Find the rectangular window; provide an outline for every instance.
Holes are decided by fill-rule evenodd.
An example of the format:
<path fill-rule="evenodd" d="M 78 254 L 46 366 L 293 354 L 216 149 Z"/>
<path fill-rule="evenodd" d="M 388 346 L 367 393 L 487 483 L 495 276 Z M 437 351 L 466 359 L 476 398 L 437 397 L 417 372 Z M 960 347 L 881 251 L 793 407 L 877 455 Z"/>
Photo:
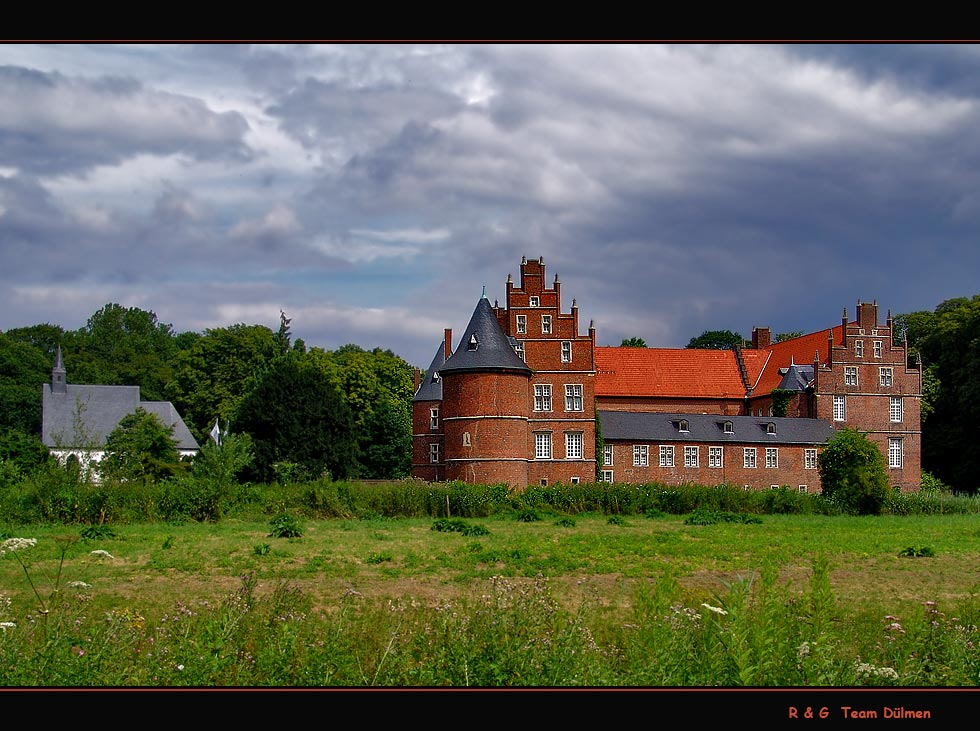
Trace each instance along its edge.
<path fill-rule="evenodd" d="M 517 341 L 514 346 L 515 353 L 523 360 L 526 360 L 525 355 L 525 350 L 524 343 L 520 341 Z"/>
<path fill-rule="evenodd" d="M 603 447 L 603 466 L 613 466 L 613 445 L 609 444 L 605 444 Z"/>
<path fill-rule="evenodd" d="M 800 493 L 807 493 L 808 489 L 807 485 L 803 484 L 802 484 L 798 486 L 798 488 Z"/>
<path fill-rule="evenodd" d="M 844 366 L 844 382 L 846 386 L 857 386 L 858 382 L 857 367 L 849 366 Z"/>
<path fill-rule="evenodd" d="M 778 468 L 778 448 L 766 448 L 765 452 L 766 466 L 767 468 L 772 469 Z"/>
<path fill-rule="evenodd" d="M 877 358 L 882 358 L 882 341 L 874 341 L 873 345 L 874 357 Z"/>
<path fill-rule="evenodd" d="M 583 388 L 581 384 L 567 384 L 565 387 L 565 411 L 583 411 Z"/>
<path fill-rule="evenodd" d="M 438 430 L 439 424 L 439 407 L 431 407 L 430 410 L 430 430 Z"/>
<path fill-rule="evenodd" d="M 903 402 L 902 397 L 891 397 L 889 410 L 890 416 L 890 421 L 893 423 L 901 423 L 903 420 Z"/>
<path fill-rule="evenodd" d="M 541 322 L 541 328 L 542 334 L 551 334 L 552 328 L 552 320 L 551 315 L 542 315 Z"/>
<path fill-rule="evenodd" d="M 756 448 L 743 448 L 743 468 L 756 468 Z"/>
<path fill-rule="evenodd" d="M 634 445 L 633 450 L 633 465 L 636 466 L 644 467 L 648 466 L 648 445 Z"/>
<path fill-rule="evenodd" d="M 614 474 L 612 470 L 602 470 L 602 476 L 601 481 L 608 483 L 613 483 L 614 479 Z"/>
<path fill-rule="evenodd" d="M 708 464 L 709 468 L 723 468 L 723 447 L 709 447 L 708 452 Z"/>
<path fill-rule="evenodd" d="M 439 443 L 434 443 L 429 445 L 430 457 L 430 463 L 439 463 Z"/>
<path fill-rule="evenodd" d="M 859 340 L 856 340 L 854 346 L 855 353 L 855 357 L 859 358 L 863 358 L 863 341 Z"/>
<path fill-rule="evenodd" d="M 534 384 L 534 410 L 549 412 L 552 410 L 551 392 L 551 384 Z"/>
<path fill-rule="evenodd" d="M 903 464 L 903 446 L 901 438 L 889 438 L 888 450 L 889 464 L 889 468 L 902 468 Z"/>
<path fill-rule="evenodd" d="M 570 484 L 579 484 L 581 479 L 577 476 L 573 476 L 571 477 L 570 478 Z"/>
<path fill-rule="evenodd" d="M 561 345 L 561 362 L 568 363 L 572 361 L 572 354 L 571 345 L 572 345 L 570 341 L 563 341 Z"/>
<path fill-rule="evenodd" d="M 696 446 L 684 446 L 684 466 L 694 468 L 699 467 L 699 448 Z"/>
<path fill-rule="evenodd" d="M 841 395 L 835 395 L 833 398 L 833 421 L 845 421 L 846 415 L 846 405 L 845 396 Z"/>
<path fill-rule="evenodd" d="M 550 459 L 552 455 L 552 436 L 550 432 L 537 432 L 534 434 L 535 442 L 535 459 Z"/>
<path fill-rule="evenodd" d="M 885 387 L 891 387 L 893 384 L 893 369 L 890 367 L 881 367 L 879 370 L 879 376 L 880 386 Z"/>
<path fill-rule="evenodd" d="M 538 307 L 540 303 L 539 302 L 539 297 L 537 296 L 530 296 L 529 301 L 529 306 L 532 307 Z"/>
<path fill-rule="evenodd" d="M 670 445 L 661 445 L 659 449 L 660 456 L 659 461 L 660 467 L 674 467 L 674 448 Z"/>
<path fill-rule="evenodd" d="M 516 318 L 517 333 L 522 334 L 526 333 L 526 325 L 527 319 L 526 315 L 517 315 Z"/>
<path fill-rule="evenodd" d="M 817 469 L 817 449 L 813 448 L 808 448 L 804 450 L 804 463 L 805 469 Z"/>
<path fill-rule="evenodd" d="M 583 434 L 580 432 L 569 432 L 565 434 L 566 440 L 566 459 L 581 459 L 583 455 Z"/>

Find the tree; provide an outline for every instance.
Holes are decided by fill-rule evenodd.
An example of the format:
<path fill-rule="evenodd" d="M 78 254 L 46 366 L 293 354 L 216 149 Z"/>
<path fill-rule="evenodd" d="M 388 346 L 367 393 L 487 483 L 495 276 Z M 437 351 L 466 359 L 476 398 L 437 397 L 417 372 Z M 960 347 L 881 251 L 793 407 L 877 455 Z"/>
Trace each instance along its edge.
<path fill-rule="evenodd" d="M 627 347 L 646 348 L 647 345 L 644 339 L 639 337 L 630 337 L 622 340 L 620 347 Z"/>
<path fill-rule="evenodd" d="M 172 475 L 180 470 L 177 441 L 173 436 L 173 427 L 164 425 L 156 415 L 139 408 L 121 419 L 118 425 L 106 438 L 105 455 L 99 466 L 104 476 L 111 476 L 126 480 L 146 478 L 157 479 Z"/>
<path fill-rule="evenodd" d="M 842 428 L 832 437 L 818 458 L 818 473 L 820 477 L 823 495 L 835 502 L 847 513 L 862 515 L 879 515 L 887 500 L 890 489 L 883 455 L 878 446 L 868 438 L 866 434 L 854 429 Z"/>
<path fill-rule="evenodd" d="M 229 433 L 222 435 L 220 444 L 210 439 L 206 440 L 199 453 L 195 456 L 192 471 L 194 477 L 209 481 L 222 493 L 230 488 L 241 471 L 251 465 L 254 459 L 253 439 L 247 434 Z"/>
<path fill-rule="evenodd" d="M 252 472 L 259 481 L 273 481 L 277 463 L 289 462 L 299 465 L 307 477 L 317 478 L 327 472 L 333 479 L 345 479 L 350 476 L 356 461 L 356 445 L 350 408 L 333 379 L 305 354 L 291 352 L 275 359 L 252 383 L 249 391 L 242 397 L 231 425 L 232 431 L 248 433 L 254 442 L 255 460 Z"/>
<path fill-rule="evenodd" d="M 774 340 L 777 343 L 803 336 L 804 332 L 800 330 L 801 331 L 794 331 L 779 333 L 776 334 Z"/>
<path fill-rule="evenodd" d="M 705 330 L 700 336 L 691 339 L 686 347 L 690 349 L 729 349 L 735 346 L 743 346 L 745 341 L 741 335 L 735 332 L 728 330 L 717 330 L 709 331 Z"/>

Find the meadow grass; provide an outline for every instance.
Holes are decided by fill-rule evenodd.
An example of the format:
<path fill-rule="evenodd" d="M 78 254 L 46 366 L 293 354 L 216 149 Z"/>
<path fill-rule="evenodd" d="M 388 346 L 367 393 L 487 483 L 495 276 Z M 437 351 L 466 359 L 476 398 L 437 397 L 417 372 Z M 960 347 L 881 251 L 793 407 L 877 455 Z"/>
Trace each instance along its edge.
<path fill-rule="evenodd" d="M 0 686 L 318 686 L 535 686 L 741 686 L 980 686 L 979 519 L 975 513 L 858 517 L 834 515 L 763 515 L 755 522 L 690 523 L 690 514 L 628 513 L 613 521 L 599 509 L 568 514 L 537 505 L 535 521 L 510 512 L 448 520 L 430 517 L 386 518 L 372 509 L 366 518 L 293 516 L 300 535 L 276 536 L 274 517 L 226 517 L 218 522 L 120 524 L 101 531 L 79 526 L 3 526 L 3 538 L 35 538 L 35 546 L 7 542 L 0 569 Z"/>

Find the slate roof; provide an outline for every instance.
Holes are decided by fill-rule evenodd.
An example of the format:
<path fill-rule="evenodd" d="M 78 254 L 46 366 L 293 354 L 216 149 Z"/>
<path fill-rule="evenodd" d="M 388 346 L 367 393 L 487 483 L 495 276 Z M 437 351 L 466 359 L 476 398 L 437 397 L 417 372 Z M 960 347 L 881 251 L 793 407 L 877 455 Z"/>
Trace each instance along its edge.
<path fill-rule="evenodd" d="M 600 411 L 599 416 L 603 439 L 660 442 L 681 442 L 765 444 L 825 444 L 835 433 L 834 428 L 824 420 L 804 418 L 705 415 L 701 414 Z M 727 421 L 732 422 L 733 430 L 731 434 L 724 433 L 723 424 Z M 681 419 L 688 422 L 688 432 L 681 432 L 678 426 Z M 770 423 L 775 424 L 775 434 L 767 434 L 767 428 Z"/>
<path fill-rule="evenodd" d="M 112 430 L 116 428 L 120 420 L 140 407 L 158 416 L 166 426 L 174 425 L 173 435 L 180 450 L 196 450 L 200 447 L 171 402 L 140 401 L 139 386 L 67 384 L 65 393 L 52 393 L 51 384 L 43 384 L 42 389 L 42 441 L 46 446 L 54 448 L 101 448 Z"/>
<path fill-rule="evenodd" d="M 446 360 L 445 355 L 445 343 L 440 343 L 434 357 L 427 370 L 424 378 L 420 384 L 412 400 L 415 401 L 442 401 L 442 382 L 439 376 L 439 372 Z"/>
<path fill-rule="evenodd" d="M 531 370 L 514 350 L 509 339 L 504 333 L 487 298 L 481 297 L 456 349 L 440 368 L 440 372 L 455 371 L 477 371 L 494 370 L 521 371 L 530 374 Z"/>
<path fill-rule="evenodd" d="M 597 369 L 596 384 L 596 396 L 600 398 L 617 396 L 634 397 L 724 398 L 744 398 L 746 392 L 734 352 L 730 350 L 643 348 L 617 347 L 595 347 L 595 357 Z M 750 377 L 761 370 L 758 354 L 749 357 L 746 362 Z M 748 355 L 749 351 L 743 351 L 743 355 Z M 753 367 L 748 368 L 749 360 Z"/>
<path fill-rule="evenodd" d="M 791 362 L 790 366 L 785 369 L 785 374 L 779 384 L 778 388 L 791 391 L 804 391 L 812 384 L 814 377 L 814 369 L 813 365 L 798 365 Z M 778 371 L 783 372 L 782 367 Z"/>

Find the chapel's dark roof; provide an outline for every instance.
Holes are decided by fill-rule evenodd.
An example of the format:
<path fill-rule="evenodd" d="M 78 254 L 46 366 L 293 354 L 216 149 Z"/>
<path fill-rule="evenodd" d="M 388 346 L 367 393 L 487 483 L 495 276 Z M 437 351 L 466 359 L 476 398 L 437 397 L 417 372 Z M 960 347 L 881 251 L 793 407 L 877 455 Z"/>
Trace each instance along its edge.
<path fill-rule="evenodd" d="M 769 443 L 778 444 L 825 444 L 836 432 L 825 420 L 806 418 L 735 416 L 701 414 L 601 411 L 598 415 L 604 440 L 621 440 L 663 442 L 673 441 L 714 443 L 725 442 L 755 444 Z M 724 428 L 725 422 L 731 422 L 732 432 L 726 434 Z M 681 421 L 686 421 L 687 431 L 680 431 Z M 774 426 L 774 433 L 769 433 L 769 424 Z"/>
<path fill-rule="evenodd" d="M 455 371 L 506 370 L 525 372 L 530 374 L 531 370 L 515 351 L 500 325 L 489 301 L 484 296 L 479 301 L 456 349 L 440 368 L 440 372 Z"/>
<path fill-rule="evenodd" d="M 442 401 L 442 382 L 439 372 L 446 360 L 445 355 L 446 344 L 441 342 L 431 363 L 420 385 L 413 398 L 413 401 Z"/>
<path fill-rule="evenodd" d="M 779 384 L 778 388 L 783 390 L 798 391 L 805 391 L 813 381 L 814 377 L 814 369 L 812 365 L 799 365 L 792 362 L 785 370 L 785 374 L 782 380 Z"/>

